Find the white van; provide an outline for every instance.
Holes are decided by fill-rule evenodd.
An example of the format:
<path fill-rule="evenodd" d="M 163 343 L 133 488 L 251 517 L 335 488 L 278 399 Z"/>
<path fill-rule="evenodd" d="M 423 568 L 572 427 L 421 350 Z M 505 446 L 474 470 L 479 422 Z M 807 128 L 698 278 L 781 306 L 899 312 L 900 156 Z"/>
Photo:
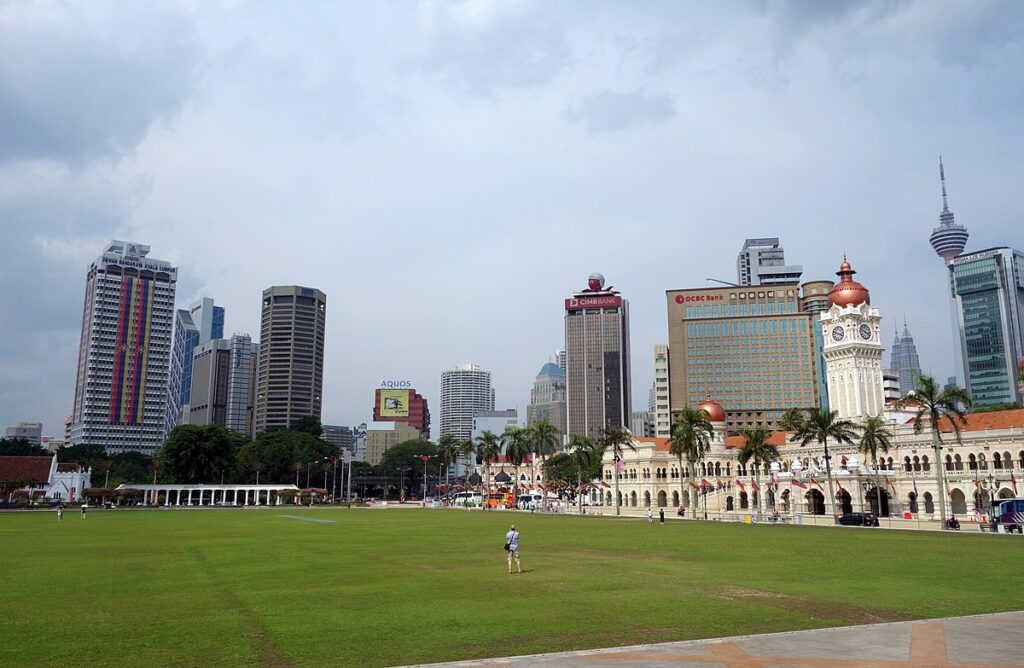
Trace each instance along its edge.
<path fill-rule="evenodd" d="M 517 501 L 517 506 L 521 509 L 525 510 L 534 509 L 542 507 L 544 498 L 543 494 L 534 492 L 519 494 Z"/>
<path fill-rule="evenodd" d="M 483 504 L 483 495 L 479 492 L 458 492 L 452 499 L 452 505 L 459 507 L 481 507 Z"/>

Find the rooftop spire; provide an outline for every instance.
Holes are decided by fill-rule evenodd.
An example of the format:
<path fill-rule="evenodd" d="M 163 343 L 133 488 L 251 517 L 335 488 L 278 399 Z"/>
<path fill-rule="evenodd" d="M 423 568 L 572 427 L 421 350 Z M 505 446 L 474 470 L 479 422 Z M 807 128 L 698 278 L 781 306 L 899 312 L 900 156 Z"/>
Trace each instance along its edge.
<path fill-rule="evenodd" d="M 941 185 L 943 204 L 943 213 L 949 212 L 947 198 L 946 186 L 945 185 L 944 168 L 941 155 L 939 156 L 940 178 Z"/>
<path fill-rule="evenodd" d="M 931 244 L 936 253 L 948 263 L 962 253 L 968 238 L 966 227 L 955 223 L 954 214 L 949 208 L 945 182 L 944 165 L 940 154 L 939 159 L 940 182 L 943 202 L 943 208 L 939 217 L 940 225 L 931 232 L 930 239 Z"/>

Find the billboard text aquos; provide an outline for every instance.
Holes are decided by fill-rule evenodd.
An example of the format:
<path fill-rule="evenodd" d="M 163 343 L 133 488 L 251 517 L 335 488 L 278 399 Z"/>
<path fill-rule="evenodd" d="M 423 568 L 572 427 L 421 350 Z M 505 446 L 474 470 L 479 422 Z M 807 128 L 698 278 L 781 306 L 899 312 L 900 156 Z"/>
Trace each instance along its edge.
<path fill-rule="evenodd" d="M 379 412 L 381 417 L 386 417 L 397 418 L 409 416 L 409 390 L 403 390 L 385 389 L 380 391 L 380 399 Z"/>
<path fill-rule="evenodd" d="M 405 380 L 384 380 L 379 387 L 389 389 L 399 389 L 403 388 L 408 389 L 412 389 L 412 385 L 411 381 Z"/>

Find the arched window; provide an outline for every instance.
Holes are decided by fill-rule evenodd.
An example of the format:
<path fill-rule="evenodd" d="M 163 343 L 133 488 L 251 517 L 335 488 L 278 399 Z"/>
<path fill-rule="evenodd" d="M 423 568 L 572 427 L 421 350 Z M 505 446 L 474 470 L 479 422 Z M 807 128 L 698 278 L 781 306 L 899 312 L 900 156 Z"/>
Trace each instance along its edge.
<path fill-rule="evenodd" d="M 979 467 L 982 471 L 986 471 L 988 467 L 986 458 L 984 453 L 979 453 L 978 458 L 978 463 Z"/>
<path fill-rule="evenodd" d="M 1018 460 L 1018 467 L 1022 470 L 1024 470 L 1024 450 L 1019 451 Z"/>
<path fill-rule="evenodd" d="M 630 505 L 634 507 L 638 506 L 638 500 L 637 493 L 634 491 L 630 493 Z"/>
<path fill-rule="evenodd" d="M 913 470 L 916 471 L 921 471 L 921 461 L 919 457 L 915 455 L 913 458 Z"/>
<path fill-rule="evenodd" d="M 677 491 L 673 491 L 672 494 L 672 502 L 673 506 L 677 507 L 680 505 L 679 500 L 679 492 Z"/>
<path fill-rule="evenodd" d="M 930 514 L 934 514 L 934 502 L 931 492 L 925 492 L 923 496 L 924 496 L 924 501 L 925 513 Z"/>
<path fill-rule="evenodd" d="M 1003 456 L 1004 468 L 1012 470 L 1013 466 L 1013 461 L 1011 456 L 1008 451 L 1004 451 Z"/>
<path fill-rule="evenodd" d="M 729 511 L 733 511 L 734 509 L 734 500 L 733 496 L 727 496 L 726 501 L 726 510 Z"/>
<path fill-rule="evenodd" d="M 997 470 L 1002 469 L 1002 464 L 1001 455 L 998 451 L 993 454 L 993 468 Z"/>
<path fill-rule="evenodd" d="M 968 466 L 969 470 L 977 470 L 978 466 L 976 458 L 973 453 L 969 454 L 968 461 Z"/>
<path fill-rule="evenodd" d="M 921 467 L 923 471 L 930 471 L 930 464 L 928 456 L 924 455 L 921 459 Z"/>
<path fill-rule="evenodd" d="M 911 461 L 909 456 L 905 456 L 904 461 L 904 470 L 908 472 L 912 470 L 912 466 Z"/>
<path fill-rule="evenodd" d="M 643 497 L 644 508 L 645 507 L 650 507 L 651 503 L 651 496 L 649 491 L 645 491 Z"/>
<path fill-rule="evenodd" d="M 726 466 L 726 476 L 731 476 L 731 472 L 730 471 L 731 467 L 731 463 L 727 461 Z"/>
<path fill-rule="evenodd" d="M 954 458 L 954 466 L 957 471 L 964 471 L 964 465 L 960 454 L 956 454 Z"/>
<path fill-rule="evenodd" d="M 952 471 L 954 468 L 952 457 L 951 455 L 946 455 L 945 460 L 945 467 L 947 471 Z"/>
<path fill-rule="evenodd" d="M 913 492 L 908 493 L 908 501 L 909 511 L 912 513 L 918 513 L 918 506 L 916 494 Z"/>
<path fill-rule="evenodd" d="M 748 497 L 747 492 L 741 491 L 739 496 L 740 504 L 740 509 L 748 509 L 749 505 Z"/>
<path fill-rule="evenodd" d="M 716 461 L 714 465 L 715 473 L 716 476 L 721 475 L 721 463 Z"/>

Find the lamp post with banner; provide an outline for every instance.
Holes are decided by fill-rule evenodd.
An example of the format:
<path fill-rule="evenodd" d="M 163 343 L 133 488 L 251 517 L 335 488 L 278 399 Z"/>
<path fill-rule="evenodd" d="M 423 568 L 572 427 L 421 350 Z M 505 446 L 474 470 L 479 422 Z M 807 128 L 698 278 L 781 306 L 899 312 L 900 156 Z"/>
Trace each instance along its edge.
<path fill-rule="evenodd" d="M 426 507 L 427 478 L 427 464 L 434 456 L 432 455 L 425 454 L 419 455 L 419 459 L 423 462 L 423 489 L 421 498 L 424 507 Z"/>

